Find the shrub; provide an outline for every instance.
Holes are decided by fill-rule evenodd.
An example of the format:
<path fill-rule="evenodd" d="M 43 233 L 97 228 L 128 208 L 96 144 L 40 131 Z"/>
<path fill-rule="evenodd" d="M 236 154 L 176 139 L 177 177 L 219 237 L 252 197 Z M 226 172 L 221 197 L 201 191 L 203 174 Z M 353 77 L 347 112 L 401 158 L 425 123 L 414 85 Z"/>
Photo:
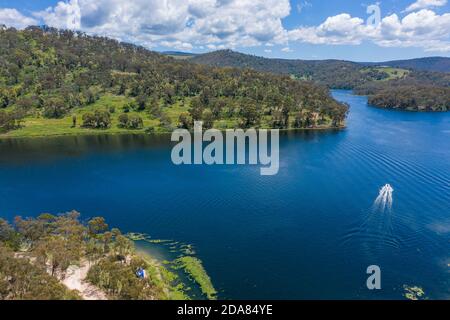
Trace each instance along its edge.
<path fill-rule="evenodd" d="M 143 127 L 143 122 L 142 118 L 136 115 L 134 115 L 129 118 L 128 127 L 128 128 L 133 129 L 142 129 Z"/>
<path fill-rule="evenodd" d="M 18 112 L 8 112 L 1 110 L 0 111 L 0 132 L 5 132 L 19 128 L 22 117 L 22 115 Z"/>
<path fill-rule="evenodd" d="M 180 114 L 179 118 L 179 122 L 178 127 L 182 129 L 191 129 L 193 126 L 193 120 L 189 113 L 185 112 L 184 112 Z"/>
<path fill-rule="evenodd" d="M 134 129 L 142 129 L 143 127 L 143 121 L 141 117 L 137 115 L 132 115 L 128 116 L 128 115 L 124 113 L 119 116 L 119 125 L 117 125 L 121 128 Z"/>
<path fill-rule="evenodd" d="M 68 111 L 68 109 L 66 105 L 62 99 L 57 98 L 53 98 L 46 101 L 44 104 L 43 116 L 46 118 L 55 119 L 62 118 Z"/>
<path fill-rule="evenodd" d="M 83 122 L 82 127 L 86 128 L 97 129 L 106 129 L 110 127 L 111 125 L 111 121 L 109 112 L 105 111 L 95 111 L 94 113 L 90 112 L 84 114 L 82 118 Z"/>
<path fill-rule="evenodd" d="M 125 128 L 127 127 L 129 118 L 127 114 L 126 113 L 122 113 L 124 114 L 119 115 L 118 119 L 119 123 L 118 126 L 121 128 Z"/>

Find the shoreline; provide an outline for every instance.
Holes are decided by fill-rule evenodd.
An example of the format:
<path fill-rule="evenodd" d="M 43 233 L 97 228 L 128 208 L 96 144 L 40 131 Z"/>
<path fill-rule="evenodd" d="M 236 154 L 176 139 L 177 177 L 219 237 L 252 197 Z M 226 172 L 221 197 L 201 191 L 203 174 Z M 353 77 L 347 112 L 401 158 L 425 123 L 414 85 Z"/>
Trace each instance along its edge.
<path fill-rule="evenodd" d="M 30 139 L 51 138 L 72 137 L 95 136 L 107 135 L 110 136 L 134 135 L 139 136 L 156 136 L 171 135 L 171 132 L 154 132 L 148 133 L 144 131 L 140 130 L 132 130 L 120 132 L 116 132 L 104 131 L 99 130 L 97 131 L 91 131 L 83 133 L 78 132 L 59 134 L 61 133 L 53 134 L 31 135 L 8 135 L 8 133 L 0 134 L 0 141 L 22 139 Z M 312 132 L 335 131 L 342 131 L 347 129 L 347 125 L 343 125 L 338 127 L 326 127 L 304 128 L 299 128 L 277 129 L 281 132 Z M 233 129 L 216 129 L 224 133 L 227 130 L 235 130 Z M 269 130 L 276 130 L 269 128 L 260 128 L 256 130 L 262 129 Z"/>
<path fill-rule="evenodd" d="M 379 106 L 375 104 L 371 104 L 370 105 L 369 100 L 367 106 L 374 108 L 389 111 L 399 111 L 407 113 L 425 113 L 434 114 L 445 113 L 450 112 L 450 110 L 445 111 L 441 110 L 422 110 L 418 109 L 412 110 L 405 108 L 396 107 L 392 106 L 389 107 Z M 356 93 L 353 89 L 350 89 L 350 90 L 354 96 L 358 96 L 362 97 L 364 96 L 368 98 L 368 100 L 370 95 L 366 94 L 360 94 Z M 347 91 L 347 89 L 329 89 L 332 90 L 343 90 Z"/>
<path fill-rule="evenodd" d="M 134 244 L 136 254 L 153 266 L 158 268 L 160 273 L 171 274 L 169 277 L 172 281 L 167 282 L 165 288 L 169 294 L 183 295 L 188 299 L 213 300 L 217 299 L 217 292 L 209 275 L 203 264 L 202 260 L 198 257 L 193 245 L 173 240 L 168 240 L 154 239 L 145 234 L 135 233 L 130 233 L 126 235 Z"/>

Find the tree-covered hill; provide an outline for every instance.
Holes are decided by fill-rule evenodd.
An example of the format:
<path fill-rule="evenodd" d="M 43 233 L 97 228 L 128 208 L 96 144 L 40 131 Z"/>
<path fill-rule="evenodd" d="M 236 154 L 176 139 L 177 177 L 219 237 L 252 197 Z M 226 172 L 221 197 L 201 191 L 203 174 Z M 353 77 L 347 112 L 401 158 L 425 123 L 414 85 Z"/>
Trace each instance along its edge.
<path fill-rule="evenodd" d="M 369 95 L 370 102 L 379 107 L 405 109 L 412 111 L 445 111 L 450 110 L 448 97 L 450 90 L 450 73 L 427 71 L 419 71 L 423 69 L 429 70 L 440 69 L 447 70 L 446 65 L 450 59 L 446 58 L 431 58 L 375 64 L 368 64 L 334 60 L 313 61 L 299 60 L 271 59 L 238 53 L 230 50 L 222 50 L 193 57 L 190 61 L 196 63 L 214 66 L 226 66 L 248 68 L 278 74 L 285 74 L 297 79 L 306 79 L 334 89 L 354 89 L 357 93 Z M 415 97 L 411 99 L 410 93 Z"/>
<path fill-rule="evenodd" d="M 230 50 L 222 50 L 195 56 L 189 61 L 196 63 L 213 66 L 220 67 L 250 68 L 255 70 L 272 73 L 290 75 L 298 79 L 312 80 L 324 85 L 334 88 L 348 89 L 363 82 L 362 75 L 358 72 L 362 67 L 356 63 L 346 61 L 334 60 L 299 60 L 273 59 L 240 53 Z"/>
<path fill-rule="evenodd" d="M 70 31 L 36 27 L 30 27 L 22 31 L 4 28 L 0 29 L 0 132 L 15 130 L 32 135 L 45 135 L 55 133 L 67 134 L 99 129 L 119 132 L 130 130 L 167 131 L 177 127 L 191 128 L 194 120 L 203 120 L 206 127 L 226 128 L 247 127 L 287 128 L 292 127 L 340 126 L 345 118 L 348 108 L 334 100 L 327 89 L 306 81 L 296 81 L 287 76 L 264 73 L 248 69 L 222 68 L 193 64 L 150 51 L 144 48 L 101 37 L 94 37 Z"/>

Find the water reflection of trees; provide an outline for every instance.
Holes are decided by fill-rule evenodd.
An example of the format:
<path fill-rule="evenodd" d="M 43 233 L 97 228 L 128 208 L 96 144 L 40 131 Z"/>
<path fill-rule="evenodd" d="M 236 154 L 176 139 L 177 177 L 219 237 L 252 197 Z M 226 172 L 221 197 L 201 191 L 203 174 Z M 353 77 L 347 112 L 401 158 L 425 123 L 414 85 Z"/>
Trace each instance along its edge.
<path fill-rule="evenodd" d="M 130 151 L 135 149 L 158 148 L 163 149 L 171 147 L 170 136 L 166 134 L 156 135 L 149 135 L 139 134 L 137 135 L 103 135 L 81 136 L 71 136 L 47 138 L 13 139 L 8 139 L 0 140 L 0 163 L 9 164 L 21 164 L 33 161 L 44 162 L 52 161 L 66 157 L 79 157 L 91 152 L 102 153 L 113 153 L 126 151 Z"/>

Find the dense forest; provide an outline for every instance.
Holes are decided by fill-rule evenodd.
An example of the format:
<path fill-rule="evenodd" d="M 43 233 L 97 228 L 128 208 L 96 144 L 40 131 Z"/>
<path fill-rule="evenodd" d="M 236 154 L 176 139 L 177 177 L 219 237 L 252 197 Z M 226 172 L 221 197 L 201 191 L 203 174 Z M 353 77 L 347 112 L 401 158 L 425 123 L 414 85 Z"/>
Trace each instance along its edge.
<path fill-rule="evenodd" d="M 349 89 L 365 82 L 365 78 L 369 79 L 373 76 L 377 78 L 385 76 L 377 74 L 375 75 L 368 74 L 364 76 L 358 71 L 362 68 L 359 64 L 347 61 L 333 60 L 312 61 L 300 60 L 272 59 L 239 53 L 229 50 L 222 50 L 195 56 L 190 61 L 196 63 L 220 67 L 250 68 L 255 70 L 277 74 L 281 74 L 290 75 L 296 79 L 311 80 L 332 88 Z"/>
<path fill-rule="evenodd" d="M 188 299 L 183 286 L 173 272 L 156 262 L 137 254 L 131 237 L 123 234 L 117 229 L 110 229 L 103 217 L 96 217 L 81 223 L 79 213 L 75 211 L 59 215 L 43 214 L 35 218 L 16 217 L 13 225 L 0 218 L 0 300 L 72 300 L 85 299 L 85 295 L 97 290 L 97 299 L 144 300 Z M 70 274 L 70 269 L 74 267 L 79 270 L 86 267 L 86 278 L 78 280 L 91 286 L 85 292 L 65 286 L 65 282 Z M 199 260 L 191 256 L 185 256 L 176 261 L 177 265 L 183 263 L 179 268 L 197 268 L 193 270 L 203 270 Z M 146 270 L 145 277 L 137 275 L 140 270 Z M 207 298 L 213 299 L 215 291 L 211 291 Z M 202 277 L 209 281 L 208 276 L 203 273 Z"/>
<path fill-rule="evenodd" d="M 34 125 L 40 121 L 45 124 L 45 128 L 51 128 L 55 122 L 45 122 L 45 119 L 67 119 L 57 123 L 77 129 L 109 129 L 113 128 L 132 130 L 167 131 L 177 127 L 191 128 L 194 120 L 203 120 L 206 127 L 215 127 L 219 129 L 239 127 L 302 128 L 320 126 L 341 126 L 347 114 L 348 107 L 334 100 L 327 89 L 307 81 L 297 81 L 287 76 L 265 73 L 247 69 L 221 68 L 188 63 L 132 45 L 101 37 L 93 37 L 82 33 L 43 27 L 30 27 L 22 31 L 4 28 L 0 29 L 0 130 L 4 132 Z"/>
<path fill-rule="evenodd" d="M 290 75 L 297 79 L 310 80 L 333 89 L 353 89 L 356 93 L 368 95 L 371 104 L 385 108 L 394 108 L 415 111 L 450 111 L 449 97 L 450 91 L 450 73 L 428 71 L 424 71 L 426 62 L 431 61 L 430 70 L 442 69 L 447 71 L 448 58 L 428 58 L 405 61 L 389 62 L 385 65 L 357 63 L 345 61 L 333 60 L 314 61 L 298 60 L 271 59 L 238 53 L 228 50 L 223 50 L 201 55 L 197 55 L 190 59 L 191 62 L 215 66 L 225 66 L 247 68 L 273 73 Z"/>
<path fill-rule="evenodd" d="M 450 111 L 450 85 L 438 85 L 436 82 L 423 80 L 418 82 L 414 79 L 405 78 L 400 80 L 390 81 L 386 83 L 382 82 L 376 82 L 368 83 L 355 89 L 356 94 L 369 95 L 369 104 L 384 108 L 391 108 L 410 111 L 428 111 L 432 112 L 445 111 Z"/>

